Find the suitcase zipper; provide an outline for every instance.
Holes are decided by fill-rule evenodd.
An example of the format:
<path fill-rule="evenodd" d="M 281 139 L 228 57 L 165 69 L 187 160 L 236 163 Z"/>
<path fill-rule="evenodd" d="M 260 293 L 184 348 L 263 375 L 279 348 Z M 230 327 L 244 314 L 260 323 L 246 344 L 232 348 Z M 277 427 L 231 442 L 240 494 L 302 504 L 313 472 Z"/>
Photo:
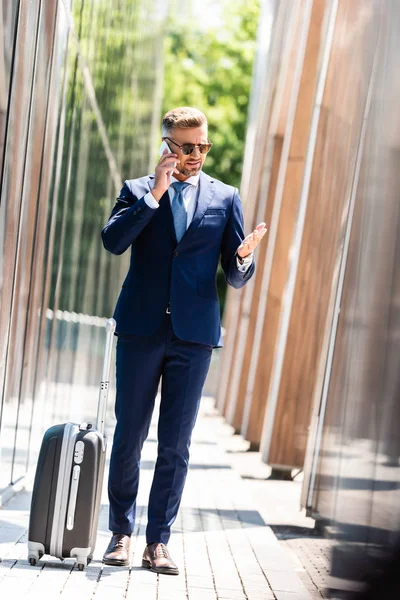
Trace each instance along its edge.
<path fill-rule="evenodd" d="M 67 423 L 65 426 L 62 444 L 58 477 L 57 482 L 56 495 L 50 545 L 50 554 L 62 559 L 62 550 L 67 508 L 69 487 L 71 476 L 71 471 L 75 442 L 79 427 L 72 423 Z"/>

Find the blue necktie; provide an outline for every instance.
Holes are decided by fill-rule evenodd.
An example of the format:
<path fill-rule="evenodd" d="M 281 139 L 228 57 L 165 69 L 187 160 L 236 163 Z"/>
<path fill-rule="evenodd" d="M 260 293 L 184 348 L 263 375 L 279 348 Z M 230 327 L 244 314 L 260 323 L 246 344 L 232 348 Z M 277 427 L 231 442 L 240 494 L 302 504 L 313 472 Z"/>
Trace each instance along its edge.
<path fill-rule="evenodd" d="M 184 203 L 183 194 L 183 190 L 191 184 L 184 182 L 174 182 L 172 185 L 175 191 L 175 194 L 173 198 L 171 207 L 173 215 L 176 237 L 179 244 L 183 236 L 186 231 L 187 225 L 187 212 Z"/>

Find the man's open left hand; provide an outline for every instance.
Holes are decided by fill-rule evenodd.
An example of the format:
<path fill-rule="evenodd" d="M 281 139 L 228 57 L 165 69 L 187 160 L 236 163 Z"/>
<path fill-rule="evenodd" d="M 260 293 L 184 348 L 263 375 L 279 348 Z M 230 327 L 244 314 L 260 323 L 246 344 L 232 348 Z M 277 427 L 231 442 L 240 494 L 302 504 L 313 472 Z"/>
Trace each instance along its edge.
<path fill-rule="evenodd" d="M 253 252 L 260 242 L 264 236 L 267 230 L 266 228 L 266 224 L 263 222 L 258 225 L 254 231 L 245 238 L 238 248 L 237 253 L 241 258 L 244 258 Z"/>

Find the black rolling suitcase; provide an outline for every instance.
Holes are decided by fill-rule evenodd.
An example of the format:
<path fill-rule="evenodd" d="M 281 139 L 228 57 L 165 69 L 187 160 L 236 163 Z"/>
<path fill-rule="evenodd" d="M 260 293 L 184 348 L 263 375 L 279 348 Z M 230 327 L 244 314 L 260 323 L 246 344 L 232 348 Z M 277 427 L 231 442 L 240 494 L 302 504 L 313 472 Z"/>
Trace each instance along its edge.
<path fill-rule="evenodd" d="M 107 337 L 102 379 L 100 389 L 96 428 L 89 423 L 68 423 L 52 426 L 45 432 L 38 460 L 31 504 L 28 543 L 28 561 L 34 566 L 45 553 L 61 559 L 74 557 L 80 571 L 91 561 L 96 541 L 106 450 L 106 437 L 104 433 L 104 425 L 108 393 L 113 337 L 116 324 L 114 319 L 109 319 L 106 325 Z"/>

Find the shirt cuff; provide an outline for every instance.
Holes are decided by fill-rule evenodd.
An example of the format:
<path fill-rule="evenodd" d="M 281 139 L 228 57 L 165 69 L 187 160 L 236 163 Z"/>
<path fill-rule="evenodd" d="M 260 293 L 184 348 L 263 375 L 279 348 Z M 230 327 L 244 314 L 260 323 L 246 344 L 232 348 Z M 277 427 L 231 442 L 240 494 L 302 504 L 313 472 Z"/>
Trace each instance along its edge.
<path fill-rule="evenodd" d="M 144 196 L 144 200 L 145 202 L 150 208 L 155 209 L 159 208 L 159 203 L 156 201 L 151 192 L 149 192 Z"/>
<path fill-rule="evenodd" d="M 237 255 L 236 257 L 236 262 L 238 270 L 243 273 L 246 273 L 253 261 L 253 253 L 252 253 L 246 257 L 242 259 L 242 263 L 239 262 L 239 259 Z"/>

